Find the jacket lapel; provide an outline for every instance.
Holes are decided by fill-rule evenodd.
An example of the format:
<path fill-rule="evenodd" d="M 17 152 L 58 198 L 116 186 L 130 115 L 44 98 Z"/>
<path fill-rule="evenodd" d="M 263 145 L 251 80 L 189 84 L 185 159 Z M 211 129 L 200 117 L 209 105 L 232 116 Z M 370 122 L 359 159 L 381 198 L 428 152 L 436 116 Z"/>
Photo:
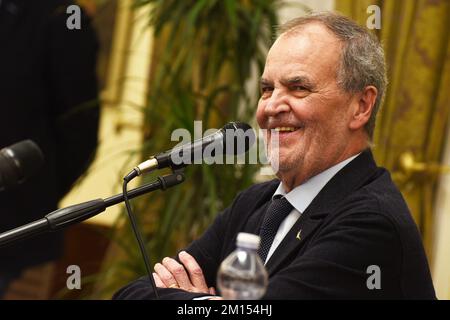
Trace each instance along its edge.
<path fill-rule="evenodd" d="M 270 202 L 272 196 L 280 182 L 277 178 L 273 180 L 265 183 L 264 188 L 258 188 L 258 192 L 252 192 L 248 196 L 244 196 L 239 203 L 236 209 L 236 214 L 232 215 L 232 219 L 229 224 L 229 239 L 228 236 L 224 239 L 224 246 L 221 255 L 222 260 L 226 258 L 230 253 L 236 249 L 236 239 L 239 232 L 245 232 L 258 235 L 264 214 Z"/>
<path fill-rule="evenodd" d="M 328 182 L 302 214 L 274 252 L 266 264 L 266 268 L 270 276 L 283 265 L 285 261 L 291 261 L 297 254 L 302 245 L 306 243 L 306 239 L 311 236 L 327 215 L 336 207 L 337 203 L 343 199 L 353 191 L 359 188 L 366 183 L 369 178 L 375 173 L 377 168 L 370 150 L 368 149 L 362 153 L 341 170 Z"/>
<path fill-rule="evenodd" d="M 269 259 L 266 264 L 266 268 L 270 276 L 287 260 L 292 260 L 292 255 L 296 253 L 301 246 L 305 241 L 313 232 L 320 224 L 322 220 L 313 219 L 305 218 L 306 209 L 305 212 L 297 221 L 282 241 Z"/>

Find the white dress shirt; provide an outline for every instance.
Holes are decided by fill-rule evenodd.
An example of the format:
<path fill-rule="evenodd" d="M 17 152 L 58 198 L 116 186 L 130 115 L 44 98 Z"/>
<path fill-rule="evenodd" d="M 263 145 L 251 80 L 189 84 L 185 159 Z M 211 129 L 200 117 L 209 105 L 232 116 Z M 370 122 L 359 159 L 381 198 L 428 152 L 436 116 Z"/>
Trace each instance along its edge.
<path fill-rule="evenodd" d="M 288 193 L 286 194 L 282 181 L 279 185 L 272 198 L 277 195 L 281 195 L 285 197 L 294 208 L 281 223 L 276 234 L 268 254 L 266 258 L 265 263 L 269 260 L 273 253 L 301 215 L 306 209 L 317 195 L 333 176 L 359 155 L 359 153 L 333 166 L 311 178 L 304 183 L 296 187 Z"/>

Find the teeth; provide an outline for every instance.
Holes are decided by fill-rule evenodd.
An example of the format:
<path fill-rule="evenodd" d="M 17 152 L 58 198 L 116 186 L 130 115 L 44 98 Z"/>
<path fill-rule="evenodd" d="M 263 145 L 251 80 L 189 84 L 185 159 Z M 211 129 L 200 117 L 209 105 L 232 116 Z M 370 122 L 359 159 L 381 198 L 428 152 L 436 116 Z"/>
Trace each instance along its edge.
<path fill-rule="evenodd" d="M 277 127 L 276 126 L 275 131 L 280 132 L 289 131 L 287 132 L 292 132 L 296 130 L 297 130 L 297 128 L 291 127 Z"/>

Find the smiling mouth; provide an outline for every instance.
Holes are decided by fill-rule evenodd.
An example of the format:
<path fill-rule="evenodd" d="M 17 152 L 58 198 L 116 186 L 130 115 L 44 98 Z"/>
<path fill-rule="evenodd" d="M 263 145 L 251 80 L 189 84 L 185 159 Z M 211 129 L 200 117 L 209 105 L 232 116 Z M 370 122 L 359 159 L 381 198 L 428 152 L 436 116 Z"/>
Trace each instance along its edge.
<path fill-rule="evenodd" d="M 275 131 L 281 133 L 289 132 L 293 132 L 298 130 L 302 128 L 299 127 L 277 127 L 273 129 Z"/>

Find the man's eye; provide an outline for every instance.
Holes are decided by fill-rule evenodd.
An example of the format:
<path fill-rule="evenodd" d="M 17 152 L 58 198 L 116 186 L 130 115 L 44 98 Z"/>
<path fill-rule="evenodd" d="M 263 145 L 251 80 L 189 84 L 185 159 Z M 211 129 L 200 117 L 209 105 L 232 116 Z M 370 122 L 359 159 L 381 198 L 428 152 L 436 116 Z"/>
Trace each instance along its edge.
<path fill-rule="evenodd" d="M 298 85 L 294 86 L 291 86 L 291 90 L 296 91 L 308 91 L 310 90 L 306 87 Z"/>
<path fill-rule="evenodd" d="M 274 89 L 271 87 L 261 87 L 261 92 L 264 93 L 272 91 Z"/>

